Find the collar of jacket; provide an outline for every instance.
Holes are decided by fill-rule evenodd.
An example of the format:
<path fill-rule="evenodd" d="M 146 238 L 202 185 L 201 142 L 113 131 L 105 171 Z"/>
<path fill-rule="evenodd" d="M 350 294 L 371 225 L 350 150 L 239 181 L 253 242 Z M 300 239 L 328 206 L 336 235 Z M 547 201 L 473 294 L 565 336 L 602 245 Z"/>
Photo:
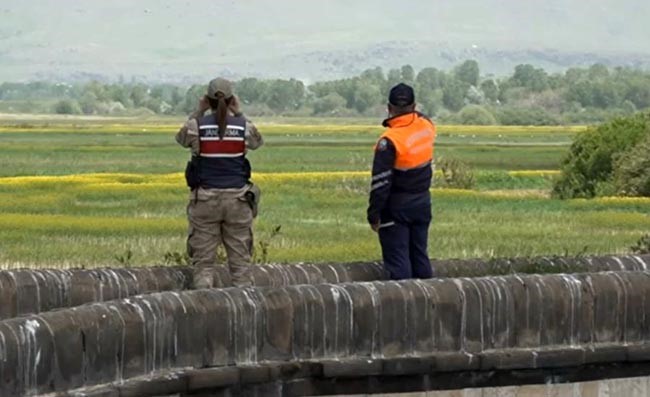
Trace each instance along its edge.
<path fill-rule="evenodd" d="M 389 118 L 383 121 L 382 126 L 389 128 L 397 128 L 406 126 L 410 124 L 417 118 L 420 116 L 420 113 L 416 111 L 411 112 Z"/>

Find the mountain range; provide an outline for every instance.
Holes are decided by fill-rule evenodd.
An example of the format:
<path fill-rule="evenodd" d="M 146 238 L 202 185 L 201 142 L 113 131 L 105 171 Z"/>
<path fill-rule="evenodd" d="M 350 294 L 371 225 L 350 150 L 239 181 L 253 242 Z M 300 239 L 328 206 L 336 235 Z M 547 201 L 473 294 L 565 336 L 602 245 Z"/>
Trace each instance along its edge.
<path fill-rule="evenodd" d="M 368 68 L 379 66 L 387 69 L 411 63 L 416 69 L 428 66 L 448 69 L 466 59 L 477 59 L 484 74 L 507 74 L 518 64 L 529 63 L 554 71 L 595 63 L 650 68 L 650 2 L 643 0 L 553 0 L 539 1 L 513 0 L 337 0 L 319 1 L 277 0 L 208 1 L 204 0 L 4 0 L 0 5 L 0 81 L 122 79 L 180 83 L 201 82 L 215 74 L 237 79 L 244 76 L 298 78 L 308 82 L 350 76 Z"/>

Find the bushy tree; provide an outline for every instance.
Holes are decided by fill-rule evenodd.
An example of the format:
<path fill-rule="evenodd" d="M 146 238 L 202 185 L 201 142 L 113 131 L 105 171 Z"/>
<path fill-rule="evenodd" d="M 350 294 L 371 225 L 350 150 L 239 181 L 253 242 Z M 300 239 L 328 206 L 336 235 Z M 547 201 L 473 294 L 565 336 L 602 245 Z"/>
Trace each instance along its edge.
<path fill-rule="evenodd" d="M 338 93 L 332 92 L 323 97 L 318 99 L 314 101 L 314 113 L 321 115 L 333 114 L 338 110 L 345 108 L 346 102 L 345 98 L 341 97 Z"/>
<path fill-rule="evenodd" d="M 280 113 L 288 109 L 296 109 L 300 107 L 304 101 L 305 95 L 305 88 L 302 82 L 294 79 L 286 80 L 279 79 L 271 81 L 265 95 L 265 102 L 267 106 L 276 112 Z"/>
<path fill-rule="evenodd" d="M 206 87 L 203 85 L 193 85 L 187 89 L 181 100 L 177 104 L 175 108 L 175 113 L 188 114 L 196 110 L 198 100 L 201 96 L 205 95 Z"/>
<path fill-rule="evenodd" d="M 56 114 L 69 115 L 79 114 L 82 113 L 79 104 L 75 101 L 67 99 L 59 101 L 54 105 L 54 111 Z"/>
<path fill-rule="evenodd" d="M 365 83 L 363 81 L 359 81 L 356 87 L 354 94 L 354 108 L 360 113 L 364 113 L 368 109 L 375 105 L 379 104 L 381 99 L 381 93 L 379 88 L 371 84 Z"/>
<path fill-rule="evenodd" d="M 130 99 L 136 108 L 145 106 L 149 99 L 149 90 L 147 86 L 143 84 L 137 84 L 132 86 L 130 92 Z"/>
<path fill-rule="evenodd" d="M 580 103 L 583 107 L 595 107 L 603 109 L 619 106 L 622 98 L 619 92 L 619 87 L 613 82 L 608 80 L 602 81 L 584 80 L 568 87 L 566 94 L 566 100 Z"/>
<path fill-rule="evenodd" d="M 535 92 L 539 92 L 549 88 L 548 75 L 543 69 L 540 69 L 528 64 L 516 66 L 514 73 L 511 79 L 510 79 L 514 86 L 525 87 Z"/>
<path fill-rule="evenodd" d="M 419 109 L 425 114 L 432 117 L 438 114 L 442 104 L 443 93 L 441 89 L 434 90 L 424 90 L 417 92 L 416 99 Z"/>
<path fill-rule="evenodd" d="M 381 67 L 374 67 L 376 68 L 366 70 L 362 72 L 360 76 L 361 80 L 362 80 L 378 87 L 383 91 L 386 84 L 386 78 L 383 71 Z"/>
<path fill-rule="evenodd" d="M 111 101 L 119 102 L 127 108 L 133 107 L 133 102 L 131 98 L 131 94 L 130 89 L 127 85 L 123 84 L 116 84 L 118 83 L 105 86 L 108 96 Z"/>
<path fill-rule="evenodd" d="M 612 178 L 615 162 L 617 162 L 617 167 L 627 169 L 624 164 L 627 150 L 633 150 L 627 157 L 631 159 L 640 159 L 633 148 L 650 134 L 650 113 L 643 113 L 628 117 L 621 117 L 577 135 L 570 149 L 561 166 L 562 174 L 553 187 L 553 194 L 558 198 L 594 197 L 605 184 L 612 184 Z M 644 164 L 643 156 L 647 156 L 647 152 L 641 154 L 641 161 L 633 160 L 629 170 L 636 169 L 640 165 Z M 621 171 L 621 178 L 625 178 L 631 174 L 627 171 Z M 619 184 L 623 190 L 627 186 L 625 182 L 621 180 Z"/>
<path fill-rule="evenodd" d="M 266 82 L 259 80 L 255 78 L 244 78 L 236 83 L 235 88 L 238 96 L 242 102 L 242 103 L 247 104 L 259 102 L 265 97 L 268 86 Z"/>
<path fill-rule="evenodd" d="M 593 65 L 589 68 L 588 73 L 589 79 L 594 80 L 600 80 L 607 79 L 610 75 L 608 68 L 604 65 L 598 63 Z"/>
<path fill-rule="evenodd" d="M 436 89 L 441 88 L 441 72 L 432 67 L 428 67 L 423 69 L 417 74 L 416 81 L 416 85 L 419 91 L 432 91 Z"/>
<path fill-rule="evenodd" d="M 85 92 L 81 98 L 79 102 L 82 113 L 88 115 L 95 114 L 98 110 L 97 106 L 99 102 L 92 92 Z"/>
<path fill-rule="evenodd" d="M 613 167 L 614 169 L 613 182 L 618 194 L 629 196 L 641 196 L 650 197 L 650 128 L 648 128 L 644 139 L 628 150 L 615 158 Z"/>
<path fill-rule="evenodd" d="M 564 80 L 565 84 L 575 84 L 588 78 L 588 71 L 584 69 L 580 68 L 573 67 L 566 70 L 564 76 Z"/>
<path fill-rule="evenodd" d="M 476 105 L 470 105 L 464 107 L 459 113 L 457 117 L 459 123 L 466 125 L 493 125 L 497 123 L 497 121 L 493 114 L 488 110 L 482 106 Z"/>
<path fill-rule="evenodd" d="M 515 107 L 506 107 L 498 109 L 496 113 L 496 117 L 500 124 L 505 125 L 531 125 L 535 126 L 548 125 L 556 125 L 560 124 L 558 119 L 543 108 L 535 107 L 527 107 L 523 108 Z"/>
<path fill-rule="evenodd" d="M 463 62 L 448 72 L 429 67 L 418 71 L 408 64 L 386 72 L 378 67 L 365 70 L 357 76 L 315 83 L 307 88 L 299 80 L 246 78 L 235 82 L 235 89 L 246 111 L 256 115 L 329 113 L 325 110 L 335 106 L 341 110 L 336 113 L 351 116 L 363 114 L 369 115 L 381 104 L 385 103 L 389 88 L 400 82 L 412 84 L 416 91 L 416 101 L 427 113 L 458 120 L 458 114 L 465 106 L 484 105 L 501 123 L 535 125 L 565 123 L 598 123 L 613 117 L 623 116 L 650 109 L 650 72 L 628 67 L 611 68 L 598 64 L 585 68 L 572 68 L 563 73 L 550 74 L 532 65 L 518 65 L 510 77 L 481 79 L 479 63 L 471 60 Z M 70 111 L 88 114 L 113 114 L 147 109 L 160 114 L 185 114 L 194 110 L 199 96 L 205 94 L 205 83 L 187 88 L 169 84 L 149 84 L 121 79 L 115 83 L 95 81 L 71 84 L 46 82 L 0 83 L 0 100 L 15 101 L 12 108 L 26 110 L 44 108 L 56 111 L 52 103 L 67 100 L 78 105 L 66 109 L 61 105 L 60 111 Z M 345 104 L 340 106 L 340 98 L 345 99 Z"/>
<path fill-rule="evenodd" d="M 650 76 L 642 77 L 635 77 L 631 78 L 624 83 L 626 87 L 623 95 L 625 99 L 631 102 L 639 109 L 645 109 L 650 107 Z"/>
<path fill-rule="evenodd" d="M 463 83 L 455 79 L 448 79 L 445 83 L 443 90 L 443 97 L 442 99 L 445 107 L 450 110 L 456 112 L 460 110 L 464 105 L 464 101 L 465 95 L 467 88 Z"/>
<path fill-rule="evenodd" d="M 387 87 L 388 89 L 401 82 L 402 82 L 402 74 L 401 70 L 397 69 L 392 69 L 388 71 L 387 79 L 387 83 L 388 83 Z"/>
<path fill-rule="evenodd" d="M 488 79 L 481 83 L 480 87 L 486 99 L 491 102 L 497 102 L 499 95 L 499 89 L 497 85 L 494 80 Z"/>
<path fill-rule="evenodd" d="M 401 69 L 401 76 L 402 82 L 406 83 L 407 84 L 413 84 L 415 81 L 415 72 L 414 68 L 410 65 L 403 65 Z"/>
<path fill-rule="evenodd" d="M 477 86 L 479 81 L 480 73 L 478 62 L 474 60 L 467 60 L 460 65 L 455 68 L 454 73 L 455 77 L 460 81 L 472 86 Z"/>

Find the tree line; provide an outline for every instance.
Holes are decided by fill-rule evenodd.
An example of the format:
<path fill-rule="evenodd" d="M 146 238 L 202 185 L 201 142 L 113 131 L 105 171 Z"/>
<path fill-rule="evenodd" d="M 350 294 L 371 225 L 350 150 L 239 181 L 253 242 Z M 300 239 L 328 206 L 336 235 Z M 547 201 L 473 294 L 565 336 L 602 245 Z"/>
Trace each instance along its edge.
<path fill-rule="evenodd" d="M 416 88 L 416 98 L 421 110 L 443 122 L 467 124 L 545 125 L 599 122 L 615 116 L 622 116 L 650 108 L 650 72 L 626 67 L 609 68 L 600 64 L 584 68 L 571 68 L 561 73 L 548 73 L 544 69 L 527 64 L 517 65 L 511 75 L 500 77 L 481 74 L 480 67 L 476 61 L 468 60 L 448 71 L 428 67 L 417 71 L 409 65 L 386 71 L 380 68 L 368 69 L 356 76 L 338 80 L 318 82 L 308 85 L 298 79 L 269 79 L 245 78 L 236 82 L 236 90 L 248 114 L 256 116 L 380 117 L 385 114 L 385 105 L 388 89 L 402 81 Z M 18 83 L 4 83 L 0 85 L 0 110 L 51 112 L 62 114 L 115 115 L 159 114 L 178 115 L 192 111 L 198 97 L 205 92 L 205 84 L 186 87 L 171 84 L 111 83 L 93 81 L 73 84 L 42 82 Z"/>

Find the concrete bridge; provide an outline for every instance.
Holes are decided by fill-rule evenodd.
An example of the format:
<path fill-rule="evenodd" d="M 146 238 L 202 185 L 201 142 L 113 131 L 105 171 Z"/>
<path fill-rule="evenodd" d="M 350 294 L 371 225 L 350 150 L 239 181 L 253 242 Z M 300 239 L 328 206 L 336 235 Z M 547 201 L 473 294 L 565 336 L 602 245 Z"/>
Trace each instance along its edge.
<path fill-rule="evenodd" d="M 650 273 L 646 272 L 650 256 L 588 258 L 544 258 L 503 261 L 450 261 L 434 263 L 441 278 L 423 281 L 386 282 L 378 264 L 268 266 L 256 269 L 257 287 L 187 291 L 188 269 L 182 268 L 0 272 L 0 372 L 0 396 L 34 395 L 109 396 L 197 395 L 257 395 L 284 396 L 387 393 L 581 381 L 650 375 Z M 508 274 L 514 272 L 551 272 L 555 270 L 574 274 Z M 226 283 L 225 274 L 216 268 L 219 283 Z"/>

